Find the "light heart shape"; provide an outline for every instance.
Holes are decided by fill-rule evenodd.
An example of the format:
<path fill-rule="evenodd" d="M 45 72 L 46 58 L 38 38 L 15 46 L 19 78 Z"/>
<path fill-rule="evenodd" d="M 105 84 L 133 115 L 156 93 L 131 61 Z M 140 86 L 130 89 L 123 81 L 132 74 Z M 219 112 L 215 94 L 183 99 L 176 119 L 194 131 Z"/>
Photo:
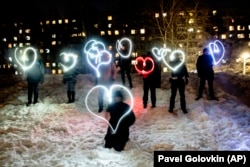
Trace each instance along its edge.
<path fill-rule="evenodd" d="M 110 52 L 106 50 L 105 46 L 102 42 L 94 40 L 91 40 L 86 43 L 84 48 L 84 52 L 86 55 L 87 61 L 90 66 L 95 70 L 97 78 L 98 77 L 100 77 L 100 73 L 99 69 L 101 66 L 110 64 L 112 59 L 112 56 Z"/>
<path fill-rule="evenodd" d="M 125 57 L 123 58 L 127 58 L 131 56 L 132 50 L 132 46 L 133 48 L 131 40 L 128 38 L 122 38 L 121 40 L 117 40 L 116 43 L 116 49 L 120 56 Z M 128 54 L 127 52 L 127 54 L 123 54 L 121 51 L 121 49 L 123 45 L 124 44 L 127 43 Z"/>
<path fill-rule="evenodd" d="M 63 68 L 63 71 L 67 72 L 68 71 L 73 68 L 74 68 L 77 62 L 77 55 L 72 53 L 66 53 L 64 52 L 59 55 L 62 56 L 64 60 L 62 60 L 66 63 L 70 62 L 70 64 L 68 65 L 66 65 L 62 63 L 60 63 Z M 71 61 L 72 60 L 74 61 Z"/>
<path fill-rule="evenodd" d="M 153 55 L 154 55 L 157 60 L 161 61 L 168 53 L 169 52 L 171 52 L 171 49 L 167 48 L 160 48 L 160 49 L 156 47 L 153 47 L 151 50 Z"/>
<path fill-rule="evenodd" d="M 223 45 L 219 40 L 215 40 L 214 42 L 210 42 L 208 46 L 211 56 L 212 56 L 214 65 L 218 65 L 216 64 L 220 63 L 223 58 L 225 53 L 225 49 Z"/>
<path fill-rule="evenodd" d="M 23 70 L 25 71 L 31 68 L 35 63 L 37 59 L 37 53 L 35 48 L 31 47 L 27 47 L 27 49 L 26 47 L 21 55 L 17 54 L 18 48 L 15 49 L 15 58 L 16 62 L 20 65 Z M 29 65 L 24 64 L 29 60 L 27 59 L 30 59 L 30 58 L 28 58 L 27 53 L 29 51 L 30 51 L 34 53 L 34 56 L 32 58 L 33 58 L 29 64 Z"/>
<path fill-rule="evenodd" d="M 86 96 L 85 100 L 85 104 L 87 108 L 87 109 L 91 114 L 104 121 L 108 124 L 111 129 L 114 135 L 116 132 L 120 124 L 125 117 L 131 112 L 134 105 L 134 101 L 132 93 L 128 90 L 128 88 L 122 85 L 118 84 L 113 84 L 109 89 L 106 87 L 102 85 L 97 85 L 90 89 Z M 106 93 L 109 103 L 111 103 L 113 99 L 112 100 L 112 95 L 113 91 L 117 89 L 117 88 L 122 89 L 129 95 L 129 98 L 131 103 L 129 108 L 128 111 L 127 110 L 123 116 L 122 114 L 122 116 L 117 123 L 118 124 L 114 127 L 110 124 L 108 120 L 101 116 L 96 114 L 92 111 L 91 110 L 88 104 L 88 99 L 90 95 L 91 95 L 94 90 L 98 89 L 102 89 L 106 92 L 104 94 Z"/>
<path fill-rule="evenodd" d="M 151 73 L 154 69 L 154 62 L 152 58 L 150 57 L 146 57 L 144 58 L 140 56 L 136 58 L 136 63 L 134 64 L 135 70 L 136 70 L 138 74 L 143 74 L 143 75 L 145 74 L 146 75 Z M 146 69 L 145 71 L 146 64 L 147 62 L 151 63 L 152 67 L 150 69 Z"/>
<path fill-rule="evenodd" d="M 175 50 L 169 55 L 165 55 L 167 56 L 163 58 L 163 62 L 171 71 L 175 71 L 177 70 L 184 64 L 185 60 L 185 53 L 181 50 Z M 177 55 L 180 59 L 180 63 L 179 63 L 174 66 L 170 65 L 170 63 L 169 62 L 173 60 Z M 166 59 L 167 57 L 167 61 Z"/>

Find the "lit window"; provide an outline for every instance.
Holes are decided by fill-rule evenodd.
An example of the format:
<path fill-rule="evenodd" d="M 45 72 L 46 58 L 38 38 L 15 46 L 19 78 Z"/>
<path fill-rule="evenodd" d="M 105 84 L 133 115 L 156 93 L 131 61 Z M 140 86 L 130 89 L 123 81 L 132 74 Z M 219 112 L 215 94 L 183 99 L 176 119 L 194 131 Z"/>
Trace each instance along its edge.
<path fill-rule="evenodd" d="M 248 30 L 250 30 L 250 25 L 248 25 Z"/>
<path fill-rule="evenodd" d="M 229 34 L 229 38 L 232 38 L 233 36 L 233 34 Z"/>
<path fill-rule="evenodd" d="M 68 19 L 64 19 L 64 23 L 68 24 Z"/>
<path fill-rule="evenodd" d="M 202 39 L 202 35 L 200 33 L 198 36 L 197 34 L 197 39 Z"/>
<path fill-rule="evenodd" d="M 84 38 L 86 36 L 85 32 L 83 32 L 81 33 Z"/>
<path fill-rule="evenodd" d="M 56 62 L 52 63 L 52 67 L 56 67 L 56 63 L 54 63 Z"/>
<path fill-rule="evenodd" d="M 214 16 L 218 13 L 216 12 L 218 11 L 214 10 L 212 12 Z"/>
<path fill-rule="evenodd" d="M 145 29 L 140 29 L 140 34 L 145 34 Z"/>
<path fill-rule="evenodd" d="M 14 41 L 17 41 L 17 37 L 13 37 Z"/>
<path fill-rule="evenodd" d="M 238 31 L 242 31 L 245 30 L 245 27 L 240 25 L 238 25 L 237 28 Z"/>
<path fill-rule="evenodd" d="M 111 28 L 112 26 L 111 22 L 109 25 L 108 23 L 108 28 Z"/>
<path fill-rule="evenodd" d="M 119 30 L 115 30 L 114 34 L 115 32 L 115 35 L 119 35 Z"/>
<path fill-rule="evenodd" d="M 188 14 L 191 16 L 193 16 L 193 13 L 191 12 Z"/>
<path fill-rule="evenodd" d="M 30 40 L 32 38 L 30 36 L 26 36 L 26 40 Z"/>
<path fill-rule="evenodd" d="M 52 34 L 52 38 L 56 38 L 56 34 Z"/>
<path fill-rule="evenodd" d="M 25 43 L 26 46 L 31 46 L 31 43 Z M 19 44 L 19 47 L 23 47 L 23 44 Z"/>
<path fill-rule="evenodd" d="M 213 30 L 217 32 L 218 31 L 218 27 L 216 25 L 215 27 L 214 25 Z"/>
<path fill-rule="evenodd" d="M 184 12 L 180 12 L 179 14 L 180 16 L 184 16 L 185 15 Z"/>
<path fill-rule="evenodd" d="M 51 23 L 50 22 L 48 19 L 46 22 L 47 25 Z"/>
<path fill-rule="evenodd" d="M 22 34 L 22 29 L 19 29 L 19 34 Z"/>
<path fill-rule="evenodd" d="M 76 22 L 76 19 L 73 19 L 72 22 Z"/>
<path fill-rule="evenodd" d="M 103 36 L 105 35 L 105 31 L 100 31 L 100 35 Z"/>
<path fill-rule="evenodd" d="M 155 18 L 159 18 L 159 13 L 155 13 Z"/>
<path fill-rule="evenodd" d="M 229 31 L 234 31 L 234 26 L 229 26 Z"/>
<path fill-rule="evenodd" d="M 6 42 L 8 40 L 5 38 L 3 38 L 2 41 Z"/>
<path fill-rule="evenodd" d="M 39 53 L 44 53 L 44 50 L 43 49 L 39 49 Z"/>
<path fill-rule="evenodd" d="M 108 16 L 107 19 L 107 20 L 111 21 L 112 20 L 112 16 Z"/>
<path fill-rule="evenodd" d="M 56 45 L 56 41 L 52 41 L 51 44 L 52 45 Z"/>
<path fill-rule="evenodd" d="M 221 37 L 221 39 L 226 39 L 226 34 L 222 34 Z"/>
<path fill-rule="evenodd" d="M 62 20 L 61 19 L 57 21 L 59 22 L 57 23 L 62 24 Z"/>
<path fill-rule="evenodd" d="M 47 61 L 45 65 L 47 65 L 45 66 L 49 68 L 50 67 L 50 63 L 48 62 Z"/>
<path fill-rule="evenodd" d="M 131 34 L 136 34 L 136 30 L 132 29 L 131 32 Z"/>
<path fill-rule="evenodd" d="M 52 24 L 56 24 L 56 21 L 54 20 L 53 19 Z"/>
<path fill-rule="evenodd" d="M 250 39 L 250 33 L 248 38 Z"/>
<path fill-rule="evenodd" d="M 8 48 L 12 48 L 12 44 L 10 42 L 8 45 Z"/>
<path fill-rule="evenodd" d="M 194 28 L 190 28 L 189 27 L 188 32 L 194 32 Z"/>
<path fill-rule="evenodd" d="M 31 30 L 30 29 L 26 29 L 25 32 L 26 33 L 30 33 Z"/>
<path fill-rule="evenodd" d="M 112 35 L 112 33 L 109 29 L 108 34 L 108 35 Z"/>
<path fill-rule="evenodd" d="M 40 21 L 40 25 L 43 25 L 43 23 L 44 22 Z"/>
<path fill-rule="evenodd" d="M 98 24 L 94 24 L 94 28 L 98 28 Z"/>
<path fill-rule="evenodd" d="M 165 17 L 167 16 L 167 13 L 163 13 L 162 16 Z"/>
<path fill-rule="evenodd" d="M 52 69 L 52 74 L 56 74 L 56 70 L 54 69 Z"/>
<path fill-rule="evenodd" d="M 62 70 L 60 69 L 58 69 L 58 74 L 62 74 Z"/>
<path fill-rule="evenodd" d="M 189 19 L 188 23 L 189 21 L 189 24 L 193 24 L 194 23 L 194 19 L 192 18 L 193 19 Z"/>
<path fill-rule="evenodd" d="M 245 37 L 245 35 L 243 34 L 237 34 L 237 38 L 240 39 L 246 38 Z"/>

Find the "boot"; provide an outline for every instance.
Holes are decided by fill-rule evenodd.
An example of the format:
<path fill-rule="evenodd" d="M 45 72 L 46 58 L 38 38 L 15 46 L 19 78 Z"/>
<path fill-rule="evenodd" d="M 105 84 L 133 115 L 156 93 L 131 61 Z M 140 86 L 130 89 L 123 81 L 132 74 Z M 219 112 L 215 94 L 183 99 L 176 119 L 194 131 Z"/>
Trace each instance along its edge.
<path fill-rule="evenodd" d="M 75 100 L 75 91 L 72 91 L 71 94 L 71 102 L 73 103 Z"/>
<path fill-rule="evenodd" d="M 71 103 L 72 99 L 71 98 L 71 91 L 67 91 L 68 103 Z"/>

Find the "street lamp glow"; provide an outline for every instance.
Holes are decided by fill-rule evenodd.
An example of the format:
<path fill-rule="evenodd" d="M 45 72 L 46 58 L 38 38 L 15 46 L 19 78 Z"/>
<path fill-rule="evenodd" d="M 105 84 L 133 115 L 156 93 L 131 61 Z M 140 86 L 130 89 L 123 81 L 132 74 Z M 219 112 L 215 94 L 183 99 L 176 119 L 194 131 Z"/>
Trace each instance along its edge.
<path fill-rule="evenodd" d="M 241 57 L 243 58 L 243 75 L 247 74 L 246 73 L 246 58 L 247 60 L 250 56 L 250 54 L 248 52 L 244 52 Z"/>

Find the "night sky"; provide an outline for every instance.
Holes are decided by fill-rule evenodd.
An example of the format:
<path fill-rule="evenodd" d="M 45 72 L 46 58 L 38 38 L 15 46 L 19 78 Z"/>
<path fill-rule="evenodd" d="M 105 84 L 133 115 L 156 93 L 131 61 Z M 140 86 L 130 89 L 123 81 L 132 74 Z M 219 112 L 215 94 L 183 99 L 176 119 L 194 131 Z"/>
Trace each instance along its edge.
<path fill-rule="evenodd" d="M 140 8 L 145 9 L 150 9 L 153 4 L 157 4 L 157 0 L 81 0 L 83 1 L 75 0 L 63 0 L 59 1 L 47 0 L 42 0 L 28 1 L 30 0 L 14 1 L 9 0 L 7 1 L 1 1 L 2 3 L 0 6 L 0 21 L 4 20 L 19 19 L 23 19 L 23 18 L 31 20 L 41 17 L 45 18 L 52 17 L 64 16 L 85 15 L 90 15 L 97 12 L 100 13 L 109 13 L 113 12 L 127 14 L 132 14 L 136 11 L 140 10 Z M 244 10 L 248 10 L 247 0 L 199 0 L 207 5 L 205 5 L 219 8 L 233 8 L 231 7 L 238 8 Z"/>

